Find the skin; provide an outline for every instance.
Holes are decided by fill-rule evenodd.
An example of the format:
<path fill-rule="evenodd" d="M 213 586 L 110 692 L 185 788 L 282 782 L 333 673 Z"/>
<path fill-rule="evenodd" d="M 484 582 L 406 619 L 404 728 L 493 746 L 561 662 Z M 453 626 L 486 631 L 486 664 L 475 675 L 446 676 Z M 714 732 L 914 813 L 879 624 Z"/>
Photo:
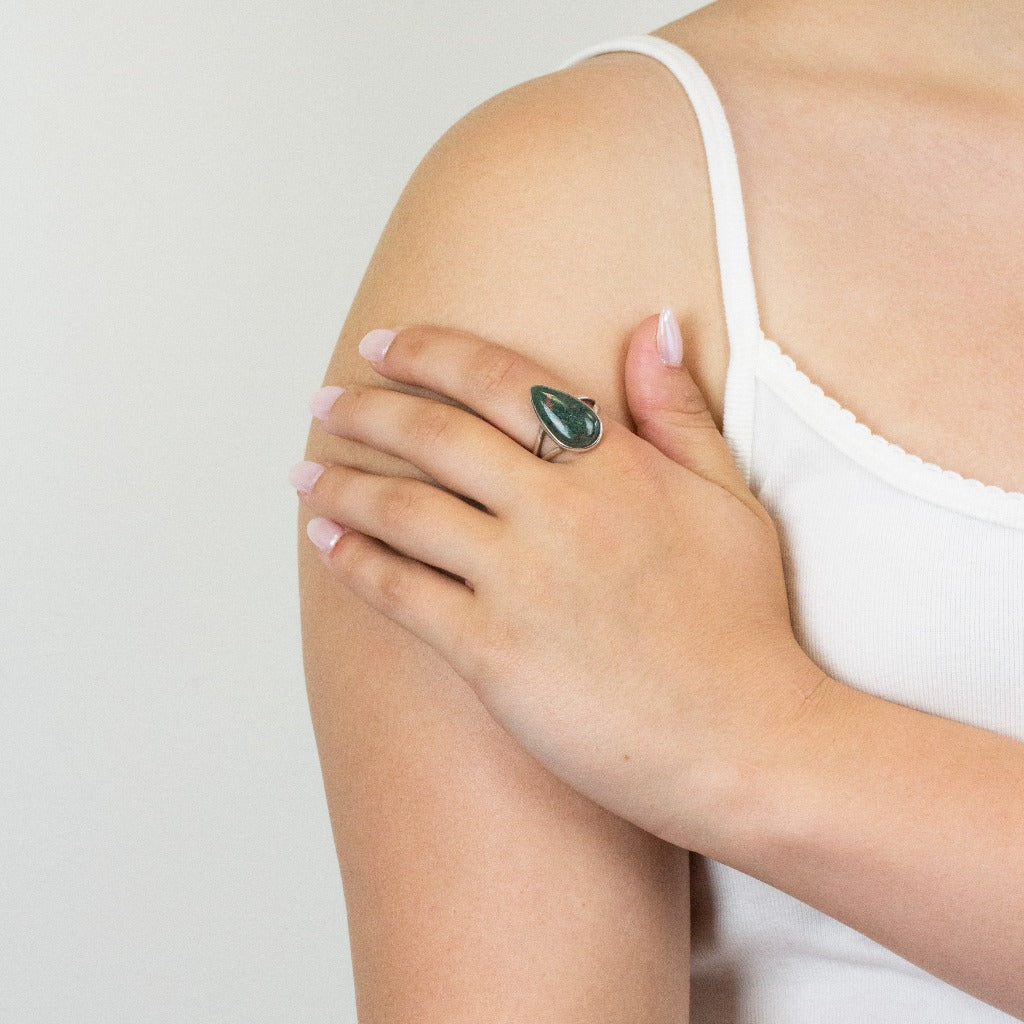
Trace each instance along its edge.
<path fill-rule="evenodd" d="M 1021 206 L 1010 169 L 1021 165 L 1022 98 L 1014 63 L 1021 18 L 1010 4 L 971 6 L 986 17 L 960 26 L 954 4 L 885 6 L 718 3 L 657 32 L 689 49 L 713 75 L 736 136 L 764 327 L 814 380 L 881 434 L 925 459 L 1007 489 L 1024 490 L 1017 402 L 1024 375 L 1012 282 L 1020 279 Z M 685 1020 L 686 994 L 680 987 L 684 909 L 666 901 L 686 888 L 661 850 L 556 786 L 502 741 L 438 665 L 315 573 L 316 556 L 303 534 L 304 622 L 311 702 L 346 887 L 361 1020 L 454 1019 L 517 1009 L 604 1020 Z M 692 128 L 675 79 L 653 63 L 626 54 L 601 57 L 558 78 L 584 98 L 568 125 L 603 104 L 610 139 L 658 143 L 654 169 L 647 153 L 594 170 L 601 187 L 642 178 L 645 195 L 679 203 L 637 230 L 619 231 L 614 204 L 601 203 L 618 258 L 635 279 L 589 282 L 595 295 L 635 294 L 639 314 L 669 301 L 684 314 L 687 360 L 720 428 L 727 346 L 715 280 L 713 236 L 700 186 L 699 149 L 669 134 L 670 122 Z M 406 238 L 405 253 L 431 253 L 407 213 L 384 239 L 348 321 L 324 383 L 368 382 L 349 355 L 362 333 L 378 326 L 446 321 L 527 350 L 602 401 L 602 412 L 630 424 L 620 387 L 622 334 L 636 324 L 623 309 L 567 308 L 570 286 L 548 295 L 545 278 L 511 280 L 504 302 L 497 276 L 478 306 L 444 264 L 428 261 L 432 281 L 417 282 L 394 237 Z M 314 427 L 306 457 L 416 475 L 413 467 L 339 446 Z M 557 122 L 562 94 L 542 80 L 515 91 L 510 103 L 536 95 L 544 102 L 524 123 Z M 963 986 L 1010 1006 L 1012 982 L 959 975 Z M 526 197 L 556 238 L 589 221 L 561 222 L 539 194 Z M 528 888 L 549 911 L 539 931 L 515 895 Z M 932 947 L 929 969 L 955 976 L 957 949 Z M 631 88 L 600 96 L 601 65 L 611 79 L 629 69 Z M 940 744 L 967 762 L 978 748 L 960 734 Z M 442 891 L 450 933 L 421 909 Z M 505 314 L 527 291 L 535 319 L 514 323 Z M 913 917 L 895 924 L 894 949 L 915 944 Z M 965 806 L 993 806 L 991 794 L 965 786 L 958 798 Z M 532 957 L 545 964 L 544 983 L 530 970 L 528 988 L 515 972 Z M 444 775 L 445 754 L 456 745 L 464 755 L 459 775 Z M 504 253 L 520 274 L 539 246 Z M 403 800 L 395 823 L 378 811 L 389 793 Z M 927 827 L 903 819 L 905 835 L 927 844 Z M 493 910 L 476 913 L 480 890 L 496 894 Z M 932 29 L 920 46 L 902 46 L 926 22 Z M 500 858 L 503 878 L 472 874 Z M 787 849 L 773 847 L 782 889 Z M 924 888 L 915 907 L 943 896 Z M 866 893 L 865 913 L 887 897 Z M 899 124 L 898 148 L 887 135 L 886 124 Z M 570 956 L 583 938 L 588 958 Z M 570 854 L 579 871 L 560 873 Z M 585 177 L 574 182 L 586 203 Z M 876 368 L 884 344 L 886 374 Z M 521 954 L 503 957 L 508 942 Z M 336 669 L 348 664 L 352 683 Z"/>
<path fill-rule="evenodd" d="M 1007 490 L 1024 491 L 1024 419 L 1018 413 L 1024 367 L 1019 290 L 1012 285 L 1024 275 L 1024 206 L 1018 170 L 1024 163 L 1024 9 L 1014 2 L 828 2 L 718 2 L 655 33 L 687 49 L 711 71 L 732 128 L 737 150 L 763 329 L 809 377 L 877 433 L 924 459 Z M 709 345 L 717 355 L 699 379 L 720 426 L 727 350 L 724 320 L 716 307 L 708 313 Z"/>

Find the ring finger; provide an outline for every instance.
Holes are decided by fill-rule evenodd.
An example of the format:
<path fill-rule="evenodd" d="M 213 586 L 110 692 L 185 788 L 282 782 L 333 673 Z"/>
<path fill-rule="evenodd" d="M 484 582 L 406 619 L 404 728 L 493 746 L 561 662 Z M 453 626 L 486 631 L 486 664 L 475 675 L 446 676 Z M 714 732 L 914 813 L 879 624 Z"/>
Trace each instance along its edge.
<path fill-rule="evenodd" d="M 465 332 L 428 325 L 416 325 L 400 329 L 382 359 L 373 363 L 376 372 L 390 379 L 423 387 L 451 397 L 476 413 L 515 441 L 528 452 L 532 452 L 538 433 L 538 420 L 532 406 L 531 389 L 533 385 L 544 385 L 577 395 L 561 377 L 518 352 Z M 560 465 L 571 464 L 573 460 L 559 457 Z"/>
<path fill-rule="evenodd" d="M 327 432 L 363 443 L 409 462 L 455 493 L 478 502 L 496 514 L 504 514 L 519 503 L 522 493 L 536 493 L 545 464 L 481 417 L 445 402 L 410 395 L 390 388 L 359 385 L 347 388 L 332 405 L 323 422 Z"/>

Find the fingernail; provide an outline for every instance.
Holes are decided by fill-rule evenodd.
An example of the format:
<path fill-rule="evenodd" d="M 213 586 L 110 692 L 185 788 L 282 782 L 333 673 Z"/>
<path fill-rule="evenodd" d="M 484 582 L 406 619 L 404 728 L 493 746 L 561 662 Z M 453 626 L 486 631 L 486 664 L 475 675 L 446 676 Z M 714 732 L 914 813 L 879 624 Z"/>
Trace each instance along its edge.
<path fill-rule="evenodd" d="M 326 419 L 332 406 L 338 397 L 344 392 L 344 388 L 337 386 L 324 386 L 314 393 L 309 402 L 311 414 L 322 421 Z"/>
<path fill-rule="evenodd" d="M 670 307 L 666 306 L 662 309 L 659 319 L 657 334 L 657 342 L 660 359 L 664 365 L 673 366 L 681 365 L 683 357 L 683 351 L 681 335 L 678 323 L 674 314 Z"/>
<path fill-rule="evenodd" d="M 398 332 L 390 329 L 375 329 L 367 333 L 359 343 L 358 350 L 362 356 L 370 361 L 378 361 L 383 358 L 392 341 Z"/>
<path fill-rule="evenodd" d="M 307 527 L 307 534 L 309 538 L 321 552 L 331 551 L 339 539 L 348 529 L 326 518 L 316 517 L 309 520 Z"/>
<path fill-rule="evenodd" d="M 288 475 L 289 481 L 296 490 L 303 494 L 308 494 L 317 480 L 325 469 L 324 465 L 311 461 L 300 461 L 291 468 Z"/>

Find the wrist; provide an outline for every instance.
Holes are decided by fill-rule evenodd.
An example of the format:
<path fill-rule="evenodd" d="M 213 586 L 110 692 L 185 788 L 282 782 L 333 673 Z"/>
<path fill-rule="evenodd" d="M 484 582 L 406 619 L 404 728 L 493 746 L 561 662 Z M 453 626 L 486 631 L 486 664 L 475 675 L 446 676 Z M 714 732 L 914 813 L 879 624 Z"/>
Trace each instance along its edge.
<path fill-rule="evenodd" d="M 746 746 L 721 763 L 714 772 L 715 786 L 698 852 L 750 874 L 756 874 L 775 859 L 798 847 L 806 835 L 815 828 L 829 799 L 828 765 L 850 729 L 861 702 L 869 696 L 831 677 L 794 642 L 792 649 L 774 659 L 769 691 L 772 696 L 750 730 Z"/>

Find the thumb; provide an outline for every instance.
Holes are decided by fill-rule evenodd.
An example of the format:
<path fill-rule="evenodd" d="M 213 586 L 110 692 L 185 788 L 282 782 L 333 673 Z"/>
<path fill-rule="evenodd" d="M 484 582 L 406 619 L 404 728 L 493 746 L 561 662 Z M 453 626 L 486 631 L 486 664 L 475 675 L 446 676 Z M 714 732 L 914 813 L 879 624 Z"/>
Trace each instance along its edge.
<path fill-rule="evenodd" d="M 670 308 L 666 307 L 660 315 L 653 315 L 643 320 L 632 336 L 625 360 L 625 390 L 630 413 L 639 435 L 669 458 L 728 490 L 744 500 L 749 493 L 745 480 L 712 416 L 705 397 L 682 361 L 682 340 L 677 321 Z M 679 365 L 665 365 L 659 352 L 665 352 L 668 359 L 680 359 Z"/>

